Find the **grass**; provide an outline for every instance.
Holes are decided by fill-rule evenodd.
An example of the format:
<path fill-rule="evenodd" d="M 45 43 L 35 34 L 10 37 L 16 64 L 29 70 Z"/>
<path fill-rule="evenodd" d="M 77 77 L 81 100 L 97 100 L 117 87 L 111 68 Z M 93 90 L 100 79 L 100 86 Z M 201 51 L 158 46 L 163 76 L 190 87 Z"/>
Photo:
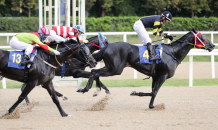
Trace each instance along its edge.
<path fill-rule="evenodd" d="M 105 80 L 101 80 L 103 84 L 107 86 L 108 87 L 134 87 L 147 86 L 151 86 L 152 84 L 152 78 L 144 80 L 142 79 L 121 79 Z M 176 87 L 183 86 L 189 86 L 189 79 L 180 79 L 173 78 L 166 80 L 164 84 L 161 86 L 172 86 Z M 216 79 L 194 79 L 193 82 L 193 86 L 218 86 L 218 78 L 214 78 Z M 86 81 L 80 86 L 85 86 L 87 83 L 87 81 Z M 96 86 L 95 82 L 94 81 L 93 86 Z"/>
<path fill-rule="evenodd" d="M 9 88 L 10 89 L 17 88 L 21 88 L 21 86 L 23 83 L 15 81 L 8 81 L 7 80 L 6 85 L 7 90 Z M 2 88 L 2 80 L 0 83 L 0 88 Z"/>
<path fill-rule="evenodd" d="M 152 78 L 144 80 L 142 79 L 120 79 L 104 80 L 100 80 L 108 87 L 134 87 L 147 86 L 151 86 L 152 84 Z M 171 86 L 176 87 L 185 86 L 189 86 L 189 79 L 180 79 L 173 78 L 166 80 L 164 84 L 161 86 Z M 216 79 L 194 79 L 193 82 L 193 86 L 218 86 L 218 78 L 214 78 Z M 21 88 L 21 86 L 23 83 L 15 81 L 7 81 L 6 83 L 7 89 Z M 84 87 L 86 86 L 87 82 L 86 80 L 85 82 L 83 82 L 81 86 Z M 2 87 L 2 82 L 0 82 L 0 90 Z M 96 84 L 94 81 L 93 86 L 96 86 Z"/>

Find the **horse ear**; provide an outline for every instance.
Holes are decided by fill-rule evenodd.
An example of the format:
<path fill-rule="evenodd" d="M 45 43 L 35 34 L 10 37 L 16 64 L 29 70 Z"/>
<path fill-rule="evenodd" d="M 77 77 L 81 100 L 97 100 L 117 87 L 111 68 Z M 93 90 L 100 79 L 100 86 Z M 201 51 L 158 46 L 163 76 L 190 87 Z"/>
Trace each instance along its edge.
<path fill-rule="evenodd" d="M 197 33 L 195 29 L 191 28 L 191 32 L 192 31 L 195 33 Z"/>

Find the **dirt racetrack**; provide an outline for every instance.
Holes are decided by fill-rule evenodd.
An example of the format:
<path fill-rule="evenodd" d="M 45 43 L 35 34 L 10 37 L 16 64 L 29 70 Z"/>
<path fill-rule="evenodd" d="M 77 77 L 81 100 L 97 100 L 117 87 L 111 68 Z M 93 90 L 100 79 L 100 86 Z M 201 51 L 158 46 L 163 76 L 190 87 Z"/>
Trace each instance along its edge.
<path fill-rule="evenodd" d="M 0 119 L 0 130 L 68 130 L 134 130 L 138 129 L 143 130 L 207 130 L 218 130 L 218 86 L 209 87 L 205 86 L 206 87 L 162 87 L 159 92 L 155 100 L 154 105 L 157 105 L 157 109 L 151 110 L 147 108 L 151 97 L 137 97 L 129 96 L 131 91 L 144 92 L 151 92 L 151 87 L 140 87 L 134 88 L 130 87 L 114 88 L 109 88 L 112 94 L 107 96 L 102 90 L 98 97 L 92 97 L 93 92 L 97 89 L 93 88 L 87 93 L 83 94 L 75 92 L 78 87 L 56 87 L 55 89 L 66 95 L 69 99 L 65 101 L 59 98 L 60 103 L 66 113 L 70 114 L 73 116 L 62 118 L 56 106 L 45 89 L 37 87 L 29 94 L 30 101 L 38 103 L 33 107 L 31 111 L 24 113 L 20 113 L 20 119 Z M 20 93 L 20 89 L 0 89 L 0 117 L 6 113 L 8 109 L 12 106 L 17 99 Z M 22 105 L 20 109 L 22 109 Z"/>

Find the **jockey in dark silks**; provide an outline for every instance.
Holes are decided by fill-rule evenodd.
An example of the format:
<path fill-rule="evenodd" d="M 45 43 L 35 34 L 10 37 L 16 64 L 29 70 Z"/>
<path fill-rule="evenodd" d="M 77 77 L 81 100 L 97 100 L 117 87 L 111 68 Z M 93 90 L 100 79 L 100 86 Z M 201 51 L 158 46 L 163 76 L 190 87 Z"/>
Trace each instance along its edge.
<path fill-rule="evenodd" d="M 163 37 L 171 40 L 172 42 L 173 38 L 173 37 L 163 32 L 161 28 L 163 24 L 167 23 L 172 20 L 172 14 L 168 11 L 166 11 L 162 13 L 161 16 L 156 16 L 144 17 L 135 22 L 134 26 L 133 27 L 136 32 L 141 40 L 142 40 L 143 44 L 143 45 L 147 46 L 149 54 L 149 59 L 152 60 L 156 60 L 160 59 L 156 57 L 151 44 L 152 43 L 151 38 L 150 38 L 148 33 L 145 28 L 153 28 L 153 35 L 158 36 L 163 36 Z"/>
<path fill-rule="evenodd" d="M 35 46 L 39 46 L 44 49 L 50 52 L 52 52 L 56 55 L 60 55 L 60 52 L 51 48 L 45 44 L 41 43 L 46 39 L 46 37 L 50 35 L 50 32 L 48 28 L 45 28 L 44 26 L 40 28 L 37 33 L 38 33 L 38 36 L 34 34 L 30 33 L 21 33 L 14 35 L 10 41 L 10 46 L 15 49 L 21 50 L 25 50 L 23 58 L 21 62 L 21 65 L 30 64 L 34 63 L 31 61 L 29 61 L 30 57 L 30 53 L 31 54 L 33 49 Z"/>

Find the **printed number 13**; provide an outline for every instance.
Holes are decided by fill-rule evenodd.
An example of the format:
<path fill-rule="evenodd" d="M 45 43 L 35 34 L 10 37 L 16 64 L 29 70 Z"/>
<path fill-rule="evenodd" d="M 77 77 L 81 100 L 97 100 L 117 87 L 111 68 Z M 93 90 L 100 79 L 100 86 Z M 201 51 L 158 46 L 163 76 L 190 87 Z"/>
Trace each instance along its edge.
<path fill-rule="evenodd" d="M 16 63 L 18 63 L 18 65 L 21 61 L 21 54 L 17 54 L 17 56 L 15 52 L 12 56 L 13 56 L 13 63 L 14 63 L 16 59 Z"/>

